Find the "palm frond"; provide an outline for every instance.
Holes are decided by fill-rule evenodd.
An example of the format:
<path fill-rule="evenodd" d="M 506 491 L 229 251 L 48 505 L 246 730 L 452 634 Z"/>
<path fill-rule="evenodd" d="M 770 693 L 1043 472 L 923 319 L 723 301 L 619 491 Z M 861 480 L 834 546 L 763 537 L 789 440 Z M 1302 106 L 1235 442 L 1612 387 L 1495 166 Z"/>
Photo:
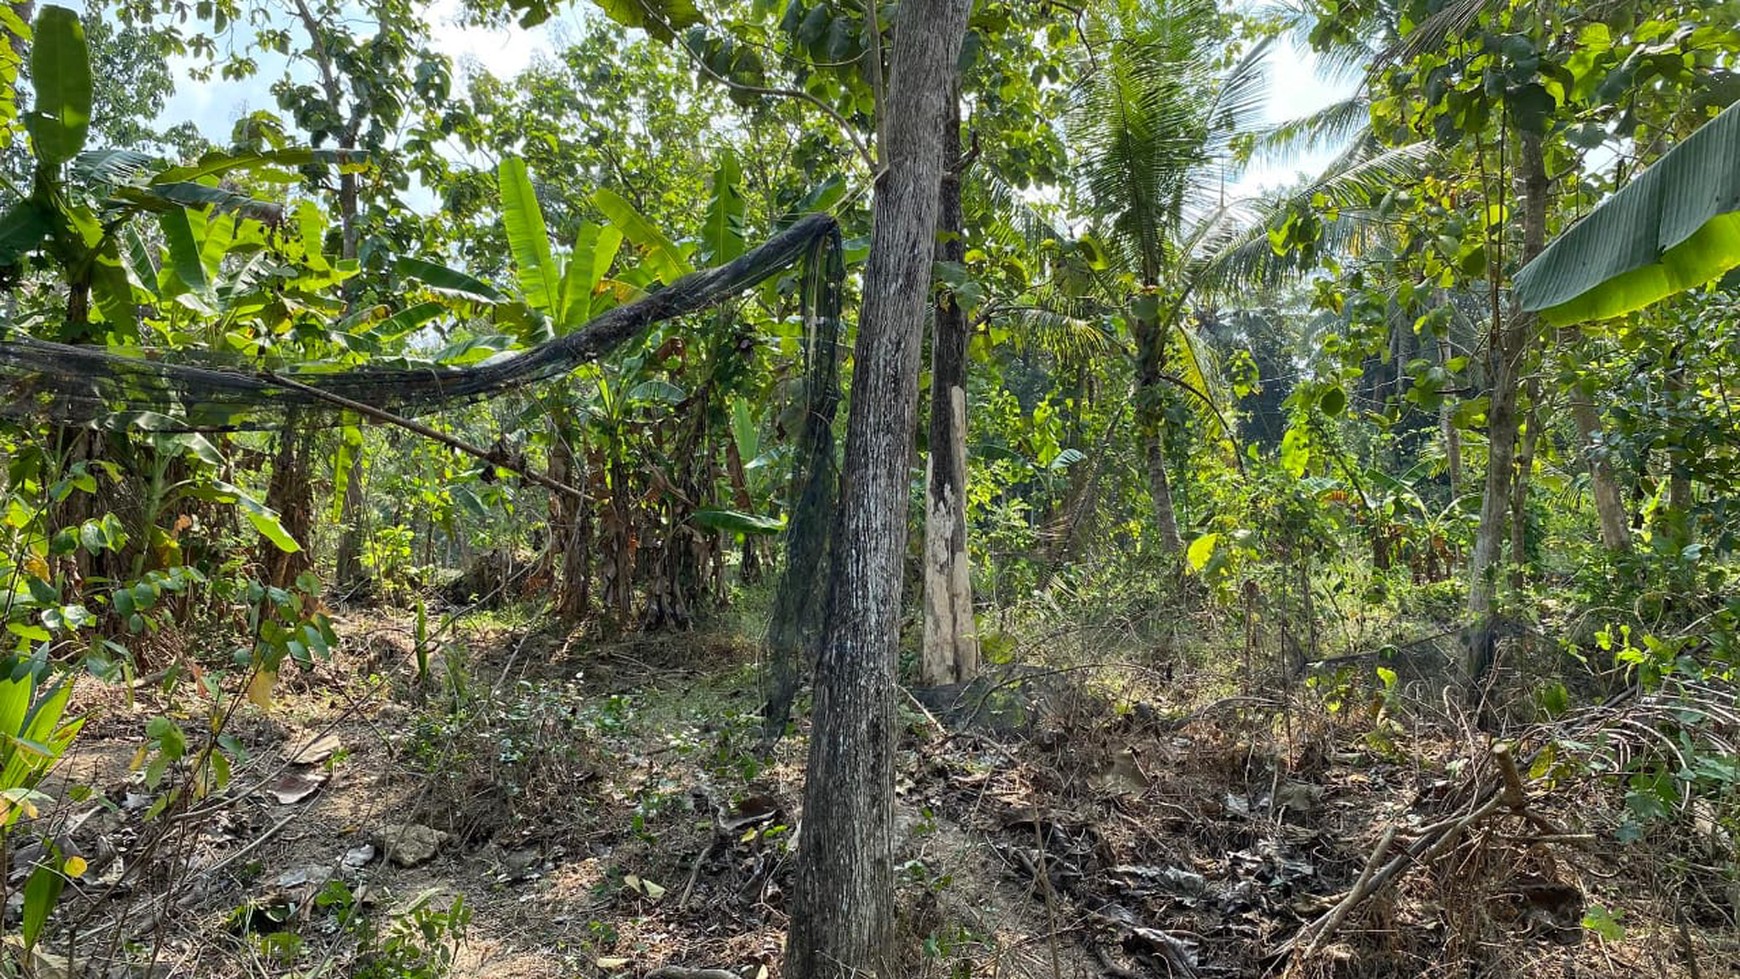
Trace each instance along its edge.
<path fill-rule="evenodd" d="M 1446 5 L 1427 17 L 1411 32 L 1386 47 L 1374 61 L 1374 65 L 1402 64 L 1429 53 L 1439 53 L 1445 51 L 1451 43 L 1468 33 L 1482 14 L 1504 4 L 1506 0 L 1450 0 Z"/>
<path fill-rule="evenodd" d="M 1012 311 L 1009 318 L 1013 321 L 1012 337 L 1014 346 L 1019 352 L 1042 351 L 1064 364 L 1076 364 L 1098 359 L 1117 351 L 1119 345 L 1103 306 L 1081 297 L 1070 297 L 1042 291 L 1032 296 L 1032 303 Z"/>
<path fill-rule="evenodd" d="M 1369 244 L 1370 236 L 1382 233 L 1376 203 L 1395 186 L 1410 186 L 1417 182 L 1436 149 L 1426 142 L 1386 149 L 1368 141 L 1351 148 L 1315 179 L 1291 193 L 1262 202 L 1246 202 L 1246 221 L 1222 225 L 1220 234 L 1205 235 L 1192 254 L 1194 260 L 1188 274 L 1197 292 L 1230 295 L 1253 286 L 1274 286 L 1305 270 L 1298 257 L 1276 255 L 1268 240 L 1268 228 L 1291 209 L 1309 207 L 1319 211 L 1332 208 L 1340 213 L 1324 224 L 1319 249 L 1336 254 L 1357 254 Z"/>
<path fill-rule="evenodd" d="M 1268 60 L 1274 48 L 1274 37 L 1265 37 L 1244 54 L 1218 82 L 1214 89 L 1214 97 L 1206 117 L 1207 132 L 1212 152 L 1224 152 L 1232 138 L 1254 131 L 1267 107 L 1271 93 L 1268 77 Z"/>
<path fill-rule="evenodd" d="M 1306 153 L 1312 153 L 1328 147 L 1343 147 L 1352 142 L 1369 126 L 1370 99 L 1361 91 L 1300 117 L 1272 125 L 1259 133 L 1254 145 L 1254 155 L 1258 158 L 1279 161 L 1291 161 Z"/>

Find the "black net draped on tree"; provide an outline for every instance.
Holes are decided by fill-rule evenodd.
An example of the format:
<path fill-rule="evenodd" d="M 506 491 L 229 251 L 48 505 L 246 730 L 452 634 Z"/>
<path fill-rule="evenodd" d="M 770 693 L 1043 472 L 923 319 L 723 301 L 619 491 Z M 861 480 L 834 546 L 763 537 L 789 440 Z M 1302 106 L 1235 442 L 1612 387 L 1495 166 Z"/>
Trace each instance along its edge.
<path fill-rule="evenodd" d="M 238 361 L 223 361 L 186 351 L 154 355 L 56 343 L 0 333 L 0 415 L 90 427 L 213 432 L 280 428 L 293 412 L 298 426 L 343 424 L 347 400 L 406 417 L 469 404 L 569 373 L 662 322 L 706 309 L 795 266 L 833 270 L 833 276 L 805 275 L 805 321 L 837 319 L 839 312 L 840 232 L 832 216 L 812 213 L 730 263 L 689 274 L 665 288 L 593 318 L 582 329 L 510 356 L 473 366 L 373 367 L 340 371 L 305 369 L 272 374 Z"/>
<path fill-rule="evenodd" d="M 0 332 L 0 415 L 61 425 L 174 432 L 255 430 L 310 426 L 334 426 L 353 421 L 357 404 L 404 418 L 469 404 L 564 375 L 602 356 L 660 322 L 702 311 L 792 268 L 799 268 L 804 337 L 803 421 L 793 450 L 786 506 L 785 555 L 764 645 L 767 734 L 781 734 L 801 679 L 813 661 L 825 611 L 825 589 L 837 478 L 833 427 L 840 396 L 839 357 L 844 266 L 840 231 L 833 217 L 813 213 L 732 262 L 689 275 L 661 290 L 593 318 L 580 330 L 516 354 L 475 366 L 375 367 L 342 371 L 306 369 L 273 373 L 184 351 L 154 355 L 48 342 Z"/>

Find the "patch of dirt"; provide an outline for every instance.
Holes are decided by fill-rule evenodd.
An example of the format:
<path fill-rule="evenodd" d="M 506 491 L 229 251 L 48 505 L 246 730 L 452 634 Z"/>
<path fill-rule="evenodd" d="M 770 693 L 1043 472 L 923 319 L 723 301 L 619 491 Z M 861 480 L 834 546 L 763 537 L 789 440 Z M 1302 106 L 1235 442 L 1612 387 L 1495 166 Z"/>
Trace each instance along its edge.
<path fill-rule="evenodd" d="M 379 614 L 349 617 L 337 658 L 278 684 L 271 711 L 243 705 L 225 728 L 239 751 L 226 785 L 160 802 L 187 777 L 183 760 L 148 787 L 134 763 L 154 757 L 146 722 L 177 705 L 192 757 L 205 747 L 209 702 L 190 693 L 83 686 L 80 707 L 94 715 L 51 791 L 88 784 L 98 796 L 45 813 L 39 822 L 90 858 L 91 870 L 68 891 L 49 947 L 63 952 L 70 936 L 83 961 L 160 963 L 177 975 L 349 974 L 361 939 L 342 923 L 336 880 L 376 926 L 375 954 L 399 921 L 462 901 L 470 916 L 452 974 L 497 979 L 643 975 L 663 965 L 729 969 L 746 978 L 779 976 L 802 795 L 802 735 L 763 745 L 752 645 L 708 634 L 601 642 L 499 624 L 452 632 L 420 678 L 407 623 Z M 1740 974 L 1732 845 L 1716 821 L 1695 840 L 1670 818 L 1626 848 L 1612 842 L 1624 814 L 1624 786 L 1546 766 L 1528 774 L 1527 812 L 1499 807 L 1406 866 L 1303 954 L 1306 936 L 1385 855 L 1402 854 L 1482 804 L 1498 783 L 1487 738 L 1429 703 L 1407 704 L 1374 682 L 1340 684 L 1330 713 L 1325 687 L 1215 699 L 1199 677 L 1190 704 L 1158 673 L 1029 666 L 1006 669 L 963 689 L 917 693 L 906 706 L 899 762 L 899 922 L 907 976 L 1102 976 L 1704 976 Z M 384 859 L 384 828 L 409 822 L 446 835 L 407 867 Z M 1596 734 L 1564 725 L 1518 731 L 1527 750 Z M 297 759 L 309 743 L 324 740 L 330 756 Z"/>

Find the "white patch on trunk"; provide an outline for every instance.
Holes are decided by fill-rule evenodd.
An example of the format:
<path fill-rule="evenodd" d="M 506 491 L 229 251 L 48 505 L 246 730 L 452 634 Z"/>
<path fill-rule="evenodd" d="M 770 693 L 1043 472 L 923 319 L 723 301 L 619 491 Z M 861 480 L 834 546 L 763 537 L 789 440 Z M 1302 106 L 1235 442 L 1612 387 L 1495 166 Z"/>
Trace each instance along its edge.
<path fill-rule="evenodd" d="M 965 535 L 964 504 L 954 496 L 954 487 L 945 487 L 941 498 L 931 497 L 931 472 L 936 449 L 933 445 L 926 475 L 927 496 L 924 547 L 924 586 L 925 630 L 921 661 L 921 682 L 928 686 L 951 684 L 970 680 L 978 672 L 979 654 Z M 963 388 L 955 387 L 950 390 L 953 419 L 951 445 L 945 449 L 952 454 L 956 472 L 964 484 L 966 461 L 964 438 L 965 426 L 965 401 Z"/>

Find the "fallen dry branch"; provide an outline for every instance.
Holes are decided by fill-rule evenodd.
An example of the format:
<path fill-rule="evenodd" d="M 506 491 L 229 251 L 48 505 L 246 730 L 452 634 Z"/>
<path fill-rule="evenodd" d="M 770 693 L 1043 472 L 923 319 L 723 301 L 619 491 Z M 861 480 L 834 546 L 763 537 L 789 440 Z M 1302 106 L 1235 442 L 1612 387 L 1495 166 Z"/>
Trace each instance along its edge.
<path fill-rule="evenodd" d="M 1304 952 L 1295 958 L 1287 970 L 1288 975 L 1301 963 L 1310 958 L 1339 927 L 1356 907 L 1382 892 L 1410 866 L 1430 862 L 1458 843 L 1467 831 L 1506 805 L 1506 793 L 1496 785 L 1482 793 L 1469 811 L 1422 828 L 1418 837 L 1398 854 L 1380 866 L 1400 828 L 1391 826 L 1374 850 L 1356 883 L 1335 905 L 1301 929 L 1283 948 L 1284 953 L 1304 946 Z"/>

